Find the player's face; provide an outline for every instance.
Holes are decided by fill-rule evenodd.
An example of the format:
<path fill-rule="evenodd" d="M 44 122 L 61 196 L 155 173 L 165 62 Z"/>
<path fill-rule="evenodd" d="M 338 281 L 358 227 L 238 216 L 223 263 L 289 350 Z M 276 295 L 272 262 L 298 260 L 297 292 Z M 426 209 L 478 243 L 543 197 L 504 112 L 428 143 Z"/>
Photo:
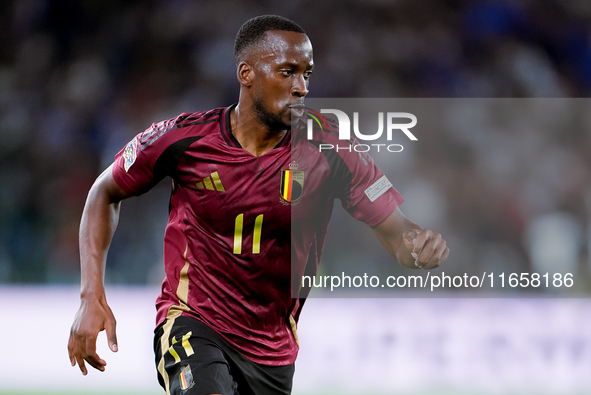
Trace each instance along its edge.
<path fill-rule="evenodd" d="M 309 78 L 312 72 L 313 66 L 312 46 L 307 36 L 301 33 L 285 31 L 268 31 L 258 53 L 258 60 L 254 65 L 255 77 L 253 84 L 253 102 L 258 119 L 272 131 L 284 130 L 290 128 L 292 112 L 296 116 L 303 116 L 303 102 L 308 90 Z M 293 98 L 295 103 L 291 103 Z"/>

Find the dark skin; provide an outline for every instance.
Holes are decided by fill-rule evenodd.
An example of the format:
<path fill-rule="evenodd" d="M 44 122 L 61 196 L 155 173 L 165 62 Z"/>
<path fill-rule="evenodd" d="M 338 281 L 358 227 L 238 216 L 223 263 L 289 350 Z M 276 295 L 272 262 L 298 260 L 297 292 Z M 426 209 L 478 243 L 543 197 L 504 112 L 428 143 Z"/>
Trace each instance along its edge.
<path fill-rule="evenodd" d="M 278 144 L 290 128 L 292 100 L 302 100 L 307 95 L 309 80 L 313 68 L 312 47 L 306 35 L 294 32 L 269 31 L 262 42 L 246 50 L 239 60 L 237 68 L 237 78 L 241 85 L 239 102 L 230 115 L 232 132 L 243 148 L 255 156 L 260 156 L 269 151 Z M 257 106 L 270 114 L 265 120 L 257 110 Z"/>
<path fill-rule="evenodd" d="M 248 48 L 238 61 L 237 76 L 241 86 L 239 102 L 230 115 L 232 132 L 245 150 L 255 156 L 263 155 L 275 147 L 288 131 L 291 120 L 291 111 L 299 112 L 296 104 L 301 103 L 308 92 L 309 78 L 313 68 L 312 47 L 306 34 L 283 31 L 268 31 L 261 42 Z M 96 340 L 99 332 L 105 330 L 111 351 L 117 352 L 116 320 L 106 300 L 103 280 L 107 252 L 118 222 L 120 202 L 130 196 L 118 186 L 112 177 L 112 165 L 97 178 L 90 190 L 81 220 L 80 232 L 81 280 L 81 304 L 72 326 L 68 346 L 69 355 L 72 366 L 78 365 L 84 376 L 88 372 L 85 362 L 101 371 L 105 370 L 106 362 L 96 354 Z M 404 266 L 410 268 L 432 269 L 438 267 L 447 259 L 449 252 L 445 241 L 440 234 L 420 227 L 405 217 L 397 208 L 383 222 L 372 228 L 377 237 L 391 255 Z"/>

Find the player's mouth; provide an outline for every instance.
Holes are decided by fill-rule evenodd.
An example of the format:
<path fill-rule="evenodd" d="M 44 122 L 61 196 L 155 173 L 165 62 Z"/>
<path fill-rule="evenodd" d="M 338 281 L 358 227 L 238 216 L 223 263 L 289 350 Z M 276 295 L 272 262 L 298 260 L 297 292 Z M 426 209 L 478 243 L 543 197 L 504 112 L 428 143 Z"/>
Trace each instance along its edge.
<path fill-rule="evenodd" d="M 292 101 L 290 108 L 293 115 L 298 118 L 302 117 L 304 113 L 305 108 L 303 100 L 298 100 L 296 101 Z"/>

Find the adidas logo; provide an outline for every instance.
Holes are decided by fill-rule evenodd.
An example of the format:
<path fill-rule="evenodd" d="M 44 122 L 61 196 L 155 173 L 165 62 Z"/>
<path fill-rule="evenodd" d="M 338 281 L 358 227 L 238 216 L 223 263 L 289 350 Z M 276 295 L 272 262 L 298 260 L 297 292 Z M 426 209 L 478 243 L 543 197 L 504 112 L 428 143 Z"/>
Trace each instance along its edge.
<path fill-rule="evenodd" d="M 225 190 L 222 183 L 218 173 L 217 171 L 212 173 L 211 174 L 211 178 L 209 177 L 204 178 L 202 182 L 197 182 L 196 184 L 197 188 L 204 189 L 212 190 L 216 190 L 220 192 L 225 192 Z"/>

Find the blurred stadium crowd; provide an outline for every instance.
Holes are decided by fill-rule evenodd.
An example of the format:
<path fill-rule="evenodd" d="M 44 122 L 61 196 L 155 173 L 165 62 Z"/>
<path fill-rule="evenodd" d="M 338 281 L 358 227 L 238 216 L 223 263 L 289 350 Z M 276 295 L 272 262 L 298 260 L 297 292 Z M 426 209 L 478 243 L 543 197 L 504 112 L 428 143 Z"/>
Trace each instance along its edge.
<path fill-rule="evenodd" d="M 311 97 L 397 97 L 470 98 L 587 97 L 591 92 L 591 5 L 588 1 L 426 0 L 252 1 L 139 0 L 135 1 L 20 0 L 0 2 L 0 21 L 3 33 L 0 37 L 0 283 L 75 283 L 79 281 L 77 234 L 82 207 L 93 180 L 131 138 L 154 122 L 177 114 L 231 104 L 237 100 L 238 89 L 232 52 L 234 35 L 246 18 L 274 12 L 301 23 L 314 44 L 316 69 L 311 80 Z M 415 197 L 429 206 L 426 221 L 447 235 L 452 245 L 452 264 L 478 271 L 499 261 L 515 272 L 531 271 L 537 254 L 550 241 L 559 241 L 557 260 L 569 260 L 582 280 L 589 281 L 589 261 L 591 190 L 591 121 L 538 136 L 535 123 L 519 142 L 501 135 L 479 140 L 468 132 L 444 136 L 420 147 L 417 160 L 401 184 L 393 181 L 410 203 Z M 107 274 L 109 283 L 159 283 L 163 227 L 166 219 L 168 184 L 164 181 L 155 194 L 124 206 L 121 225 L 112 247 Z M 525 154 L 532 147 L 536 156 Z"/>

